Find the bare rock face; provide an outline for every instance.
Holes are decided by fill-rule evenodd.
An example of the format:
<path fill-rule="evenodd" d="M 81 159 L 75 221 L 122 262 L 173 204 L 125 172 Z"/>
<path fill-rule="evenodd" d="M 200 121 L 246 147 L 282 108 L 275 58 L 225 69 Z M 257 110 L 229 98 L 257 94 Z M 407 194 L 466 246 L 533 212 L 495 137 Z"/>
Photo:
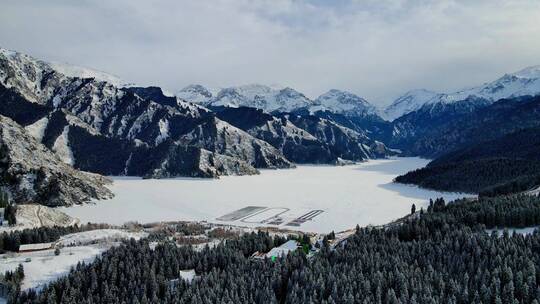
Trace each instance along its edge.
<path fill-rule="evenodd" d="M 224 175 L 251 175 L 258 174 L 259 171 L 245 162 L 232 157 L 214 153 L 204 149 L 194 147 L 177 145 L 172 145 L 165 157 L 161 162 L 158 167 L 154 169 L 151 173 L 145 176 L 147 178 L 168 178 L 178 176 L 205 177 L 218 177 Z"/>
<path fill-rule="evenodd" d="M 256 168 L 270 168 L 274 169 L 281 168 L 290 168 L 294 166 L 281 152 L 265 141 L 255 138 L 246 132 L 223 121 L 217 118 L 213 117 L 179 138 L 178 142 L 184 145 L 191 146 L 195 146 L 212 152 L 241 160 Z"/>
<path fill-rule="evenodd" d="M 95 199 L 103 199 L 112 198 L 112 193 L 104 186 L 112 182 L 108 179 L 102 176 L 76 170 L 64 162 L 56 155 L 43 145 L 37 142 L 35 138 L 27 133 L 25 129 L 9 118 L 0 115 L 0 165 L 1 185 L 10 195 L 13 202 L 18 203 L 37 203 L 49 206 L 58 206 L 78 204 Z"/>

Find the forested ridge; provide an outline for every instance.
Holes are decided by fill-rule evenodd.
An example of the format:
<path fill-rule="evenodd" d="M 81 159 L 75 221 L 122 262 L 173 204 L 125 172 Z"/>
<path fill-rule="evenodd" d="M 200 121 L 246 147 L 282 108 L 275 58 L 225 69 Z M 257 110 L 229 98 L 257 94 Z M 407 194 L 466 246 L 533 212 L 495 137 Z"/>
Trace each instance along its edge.
<path fill-rule="evenodd" d="M 248 259 L 251 252 L 268 250 L 275 245 L 273 238 L 263 232 L 247 234 L 236 240 L 230 240 L 214 249 L 206 248 L 199 252 L 167 243 L 150 250 L 147 240 L 130 241 L 109 251 L 90 265 L 80 265 L 69 275 L 49 285 L 38 294 L 34 292 L 23 293 L 10 299 L 10 303 L 503 303 L 537 303 L 540 298 L 540 232 L 529 235 L 487 234 L 485 227 L 539 224 L 540 198 L 530 196 L 512 196 L 493 199 L 481 198 L 477 201 L 460 200 L 448 205 L 441 199 L 437 199 L 427 210 L 421 210 L 400 224 L 390 225 L 385 229 L 357 228 L 357 232 L 334 250 L 326 245 L 313 258 L 307 258 L 301 250 L 277 261 Z M 195 268 L 198 277 L 190 284 L 182 280 L 177 283 L 170 282 L 179 277 L 179 270 Z"/>
<path fill-rule="evenodd" d="M 480 193 L 480 195 L 491 196 L 514 193 L 528 190 L 540 184 L 540 128 L 522 129 L 493 140 L 481 142 L 472 146 L 447 153 L 430 162 L 425 168 L 421 168 L 396 177 L 396 182 L 418 185 L 422 187 L 439 190 L 475 193 Z"/>

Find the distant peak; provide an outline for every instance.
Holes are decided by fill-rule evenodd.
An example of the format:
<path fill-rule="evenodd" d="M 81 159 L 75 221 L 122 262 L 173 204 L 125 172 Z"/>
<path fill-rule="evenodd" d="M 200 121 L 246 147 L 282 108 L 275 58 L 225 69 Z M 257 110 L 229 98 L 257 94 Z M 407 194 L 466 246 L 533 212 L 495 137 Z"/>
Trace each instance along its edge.
<path fill-rule="evenodd" d="M 366 100 L 356 94 L 352 93 L 348 91 L 336 89 L 330 89 L 330 90 L 323 94 L 318 97 L 318 99 L 323 98 L 329 97 L 340 96 L 346 97 L 351 99 Z"/>
<path fill-rule="evenodd" d="M 181 91 L 199 90 L 205 90 L 207 89 L 203 86 L 199 84 L 190 84 L 180 90 Z"/>
<path fill-rule="evenodd" d="M 415 89 L 407 91 L 404 95 L 408 95 L 425 94 L 431 94 L 435 95 L 439 93 L 433 91 L 422 88 L 418 89 Z"/>
<path fill-rule="evenodd" d="M 511 74 L 510 75 L 522 78 L 540 78 L 540 65 L 536 65 L 534 66 L 530 66 Z"/>

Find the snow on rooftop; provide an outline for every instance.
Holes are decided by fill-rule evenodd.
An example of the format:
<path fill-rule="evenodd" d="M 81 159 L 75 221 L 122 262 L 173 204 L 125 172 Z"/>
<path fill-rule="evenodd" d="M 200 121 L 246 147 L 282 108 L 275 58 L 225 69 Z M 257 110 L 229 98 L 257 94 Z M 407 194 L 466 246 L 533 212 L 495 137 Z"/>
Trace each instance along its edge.
<path fill-rule="evenodd" d="M 19 251 L 26 251 L 41 250 L 48 249 L 52 247 L 53 243 L 37 243 L 35 244 L 24 244 L 19 246 Z"/>
<path fill-rule="evenodd" d="M 189 283 L 196 277 L 196 273 L 194 269 L 190 269 L 192 270 L 180 270 L 179 274 L 181 278 L 188 282 Z"/>
<path fill-rule="evenodd" d="M 298 242 L 294 240 L 290 240 L 285 243 L 277 247 L 272 248 L 265 256 L 269 258 L 274 257 L 278 257 L 285 256 L 289 253 L 296 250 L 298 247 Z"/>

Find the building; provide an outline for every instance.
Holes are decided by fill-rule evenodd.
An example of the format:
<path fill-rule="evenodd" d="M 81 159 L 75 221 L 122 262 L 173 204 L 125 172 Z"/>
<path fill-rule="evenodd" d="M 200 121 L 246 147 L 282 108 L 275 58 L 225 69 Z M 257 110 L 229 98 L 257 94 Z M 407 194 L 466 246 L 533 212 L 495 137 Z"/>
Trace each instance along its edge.
<path fill-rule="evenodd" d="M 171 280 L 168 281 L 169 288 L 172 293 L 176 292 L 178 283 L 179 283 L 180 279 L 182 279 L 186 281 L 186 283 L 191 284 L 194 279 L 197 279 L 196 271 L 193 269 L 190 270 L 180 270 L 179 274 L 179 278 Z"/>
<path fill-rule="evenodd" d="M 54 243 L 39 243 L 35 244 L 28 244 L 20 245 L 19 248 L 18 252 L 28 252 L 46 250 L 51 249 L 54 247 Z"/>
<path fill-rule="evenodd" d="M 266 255 L 266 257 L 271 258 L 276 258 L 280 257 L 285 256 L 290 252 L 297 250 L 299 246 L 298 242 L 294 240 L 290 240 L 278 247 L 275 247 L 270 250 Z"/>

